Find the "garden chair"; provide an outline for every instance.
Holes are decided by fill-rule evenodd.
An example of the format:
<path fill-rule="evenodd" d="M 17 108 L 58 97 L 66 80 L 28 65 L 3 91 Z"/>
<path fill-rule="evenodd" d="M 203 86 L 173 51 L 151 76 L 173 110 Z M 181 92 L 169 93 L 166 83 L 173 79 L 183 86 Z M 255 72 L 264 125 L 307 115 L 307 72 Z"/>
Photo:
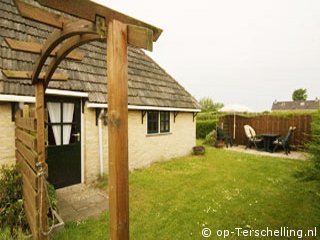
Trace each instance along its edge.
<path fill-rule="evenodd" d="M 248 140 L 247 144 L 245 149 L 250 148 L 252 147 L 250 146 L 255 146 L 255 147 L 257 150 L 259 145 L 260 146 L 263 140 L 263 139 L 258 136 L 257 136 L 255 131 L 251 126 L 247 125 L 245 125 L 244 128 L 245 134 Z"/>
<path fill-rule="evenodd" d="M 217 140 L 223 140 L 227 148 L 230 146 L 231 148 L 233 145 L 232 140 L 230 136 L 226 133 L 224 132 L 222 128 L 218 127 L 217 128 Z"/>
<path fill-rule="evenodd" d="M 286 155 L 288 155 L 290 152 L 290 140 L 294 131 L 297 128 L 295 127 L 290 126 L 288 132 L 286 136 L 280 137 L 273 142 L 273 143 L 275 146 L 273 150 L 274 153 L 280 146 L 284 150 Z"/>

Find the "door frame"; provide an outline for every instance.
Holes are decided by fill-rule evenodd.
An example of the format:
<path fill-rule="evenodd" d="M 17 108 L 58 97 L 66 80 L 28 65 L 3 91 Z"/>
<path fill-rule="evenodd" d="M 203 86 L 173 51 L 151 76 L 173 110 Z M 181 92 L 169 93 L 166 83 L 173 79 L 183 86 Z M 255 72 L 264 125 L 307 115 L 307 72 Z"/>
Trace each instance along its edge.
<path fill-rule="evenodd" d="M 81 184 L 84 184 L 85 182 L 85 151 L 84 153 L 85 147 L 85 130 L 84 126 L 85 122 L 84 121 L 85 101 L 82 97 L 80 100 L 80 112 L 81 110 L 80 117 L 80 124 L 81 144 L 80 142 L 81 148 Z"/>
<path fill-rule="evenodd" d="M 81 170 L 80 175 L 81 173 L 81 179 L 79 184 L 84 184 L 85 182 L 85 128 L 84 126 L 85 122 L 84 117 L 85 105 L 86 101 L 83 97 L 87 97 L 87 93 L 69 91 L 59 90 L 55 91 L 57 92 L 53 91 L 45 94 L 45 105 L 47 102 L 48 98 L 51 99 L 62 97 L 63 98 L 77 99 L 80 103 L 80 117 L 79 121 L 80 125 L 80 132 L 81 136 L 80 141 L 80 156 L 81 156 L 80 160 Z M 72 93 L 74 94 L 69 94 Z"/>

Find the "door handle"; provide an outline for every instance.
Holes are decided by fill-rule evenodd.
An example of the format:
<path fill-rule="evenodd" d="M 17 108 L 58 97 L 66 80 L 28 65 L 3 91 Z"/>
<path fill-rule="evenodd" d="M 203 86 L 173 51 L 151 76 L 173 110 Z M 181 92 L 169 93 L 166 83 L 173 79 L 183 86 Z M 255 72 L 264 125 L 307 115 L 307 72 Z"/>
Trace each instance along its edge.
<path fill-rule="evenodd" d="M 77 138 L 77 142 L 80 142 L 80 132 L 79 132 L 75 134 L 73 134 L 71 135 Z"/>

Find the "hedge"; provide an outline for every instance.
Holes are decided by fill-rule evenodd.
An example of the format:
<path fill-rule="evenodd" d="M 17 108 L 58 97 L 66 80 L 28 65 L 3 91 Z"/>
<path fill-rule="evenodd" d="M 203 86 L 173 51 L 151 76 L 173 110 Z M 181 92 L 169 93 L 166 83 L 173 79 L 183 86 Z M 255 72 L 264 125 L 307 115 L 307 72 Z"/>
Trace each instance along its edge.
<path fill-rule="evenodd" d="M 216 128 L 216 125 L 217 121 L 215 120 L 202 120 L 204 121 L 197 120 L 196 127 L 196 136 L 198 139 L 201 138 L 203 138 L 202 139 L 206 137 L 206 135 Z"/>
<path fill-rule="evenodd" d="M 311 142 L 308 145 L 308 149 L 315 166 L 316 169 L 318 173 L 318 176 L 320 176 L 320 172 L 319 174 L 320 168 L 320 110 L 314 115 L 313 120 L 311 126 L 311 130 L 312 138 Z"/>

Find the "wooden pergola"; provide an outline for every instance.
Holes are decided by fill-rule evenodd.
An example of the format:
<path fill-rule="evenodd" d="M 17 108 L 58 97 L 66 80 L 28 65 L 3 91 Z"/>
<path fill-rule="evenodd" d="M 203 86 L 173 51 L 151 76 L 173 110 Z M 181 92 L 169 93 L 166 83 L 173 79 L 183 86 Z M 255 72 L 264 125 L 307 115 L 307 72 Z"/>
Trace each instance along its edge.
<path fill-rule="evenodd" d="M 76 21 L 25 3 L 19 0 L 14 0 L 20 14 L 25 17 L 57 28 L 49 36 L 40 50 L 40 54 L 31 73 L 21 72 L 7 73 L 8 75 L 13 74 L 30 78 L 35 86 L 36 106 L 36 111 L 37 163 L 38 174 L 42 174 L 47 167 L 45 159 L 45 90 L 51 80 L 55 75 L 55 71 L 63 59 L 70 57 L 73 50 L 82 45 L 94 41 L 107 41 L 107 69 L 108 117 L 109 121 L 108 130 L 108 138 L 113 140 L 108 143 L 109 177 L 109 200 L 110 222 L 110 239 L 119 240 L 129 239 L 129 197 L 128 174 L 128 69 L 127 50 L 128 44 L 151 51 L 153 44 L 158 38 L 163 30 L 88 0 L 37 0 L 42 5 L 72 15 L 80 19 Z M 42 190 L 39 198 L 42 206 L 38 221 L 41 225 L 35 236 L 33 232 L 34 239 L 48 239 L 45 233 L 48 229 L 46 193 Z M 44 69 L 44 63 L 53 56 L 46 69 Z M 38 181 L 38 189 L 42 188 L 41 181 Z M 22 44 L 15 43 L 18 49 Z"/>

